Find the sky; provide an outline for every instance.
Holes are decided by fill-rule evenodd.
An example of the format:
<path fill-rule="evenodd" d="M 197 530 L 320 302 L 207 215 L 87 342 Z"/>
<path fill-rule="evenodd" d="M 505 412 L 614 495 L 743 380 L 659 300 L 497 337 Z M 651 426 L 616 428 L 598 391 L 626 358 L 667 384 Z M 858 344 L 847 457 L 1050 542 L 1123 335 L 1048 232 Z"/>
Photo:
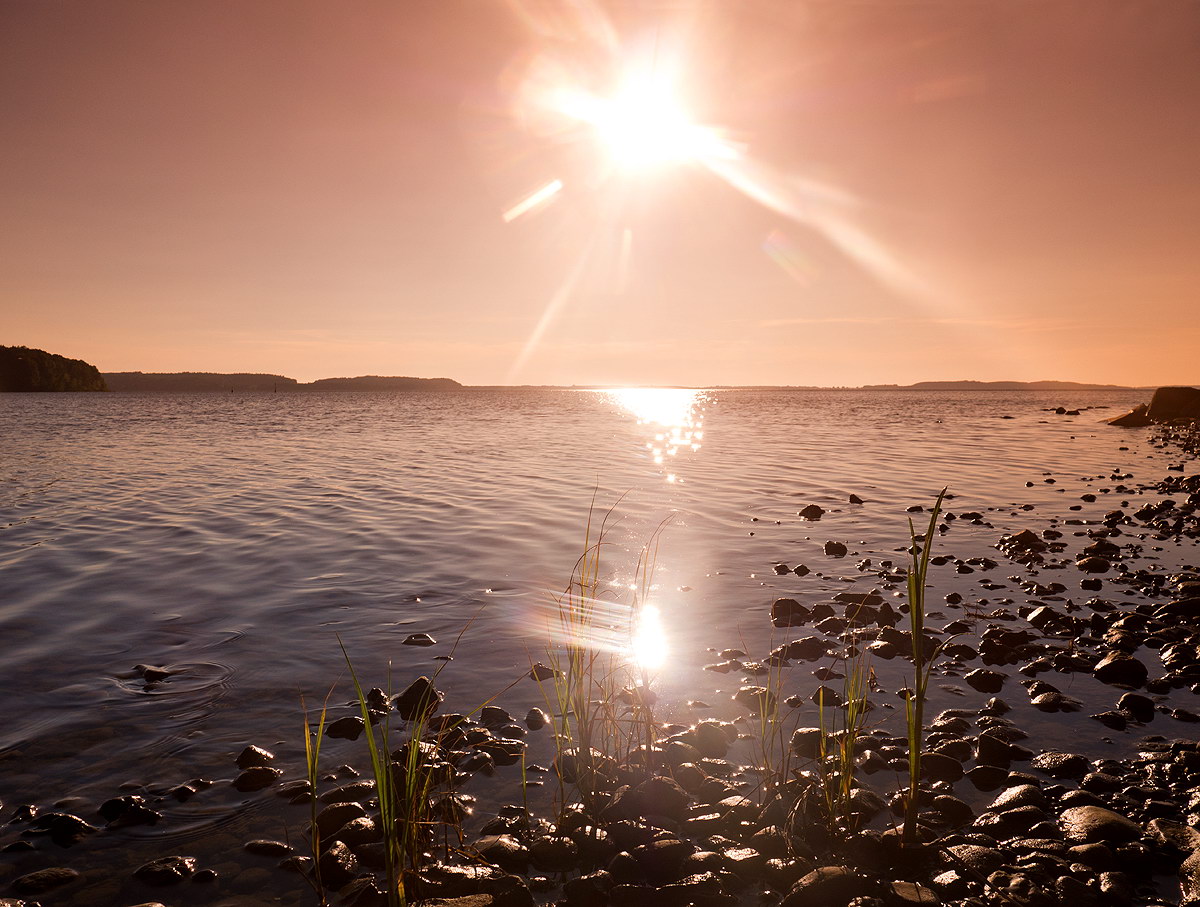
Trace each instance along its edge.
<path fill-rule="evenodd" d="M 264 372 L 304 379 L 365 374 L 447 376 L 468 384 L 851 385 L 939 380 L 1064 380 L 1141 385 L 1200 382 L 1200 4 L 1190 0 L 747 0 L 602 3 L 578 0 L 0 0 L 0 344 L 31 346 L 92 362 L 102 370 Z"/>

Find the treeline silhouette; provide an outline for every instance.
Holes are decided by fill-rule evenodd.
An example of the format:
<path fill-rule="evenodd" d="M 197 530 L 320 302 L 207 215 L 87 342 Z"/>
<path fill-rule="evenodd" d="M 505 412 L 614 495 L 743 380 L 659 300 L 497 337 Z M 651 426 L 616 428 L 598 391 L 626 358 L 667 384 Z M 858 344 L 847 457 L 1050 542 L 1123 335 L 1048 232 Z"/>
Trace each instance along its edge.
<path fill-rule="evenodd" d="M 163 373 L 120 372 L 103 374 L 110 389 L 119 392 L 287 392 L 312 390 L 337 391 L 452 390 L 463 386 L 457 382 L 446 378 L 422 378 L 398 376 L 364 376 L 348 378 L 327 378 L 308 383 L 299 383 L 296 379 L 280 375 L 239 373 L 235 374 L 194 372 Z"/>
<path fill-rule="evenodd" d="M 104 391 L 109 390 L 104 379 L 96 367 L 82 360 L 72 359 L 38 349 L 16 346 L 0 346 L 0 392 Z"/>

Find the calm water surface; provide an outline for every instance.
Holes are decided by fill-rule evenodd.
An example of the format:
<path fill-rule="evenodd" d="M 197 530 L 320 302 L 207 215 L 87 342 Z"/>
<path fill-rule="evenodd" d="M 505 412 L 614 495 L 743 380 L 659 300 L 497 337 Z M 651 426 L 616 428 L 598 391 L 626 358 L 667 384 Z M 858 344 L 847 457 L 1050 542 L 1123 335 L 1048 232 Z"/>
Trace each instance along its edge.
<path fill-rule="evenodd" d="M 686 700 L 704 699 L 722 716 L 738 679 L 700 671 L 715 649 L 738 645 L 763 655 L 772 638 L 768 607 L 780 594 L 818 601 L 846 587 L 871 588 L 853 565 L 864 558 L 902 560 L 909 505 L 930 503 L 945 484 L 955 496 L 952 511 L 982 511 L 995 528 L 957 523 L 938 549 L 963 558 L 988 554 L 1000 533 L 1064 517 L 1095 518 L 1115 505 L 1113 470 L 1147 480 L 1163 476 L 1174 455 L 1151 446 L 1144 430 L 1116 430 L 1098 421 L 1143 400 L 1142 393 L 670 391 L 481 390 L 461 393 L 220 395 L 5 395 L 0 398 L 0 690 L 0 799 L 5 806 L 77 796 L 81 814 L 127 786 L 153 790 L 198 776 L 227 781 L 242 745 L 258 742 L 294 762 L 301 749 L 301 696 L 318 703 L 343 672 L 338 635 L 370 684 L 399 686 L 435 668 L 473 617 L 439 683 L 459 709 L 503 688 L 543 655 L 552 593 L 562 589 L 580 552 L 591 499 L 602 511 L 621 499 L 610 523 L 608 561 L 614 598 L 631 581 L 638 550 L 659 523 L 669 517 L 658 553 L 655 594 L 669 656 L 657 680 L 665 715 L 694 721 Z M 232 847 L 238 835 L 281 836 L 278 801 L 221 786 L 173 808 L 159 828 L 126 831 L 121 848 L 148 857 Z M 978 576 L 960 576 L 950 567 L 934 570 L 935 595 L 956 589 L 979 599 Z M 527 681 L 503 700 L 518 715 L 541 698 Z M 167 666 L 173 677 L 149 689 L 132 671 L 139 664 Z M 1165 542 L 1166 551 L 1146 552 L 1168 570 L 1196 554 Z M 1068 745 L 1079 732 L 1047 725 L 1041 745 Z M 330 744 L 330 759 L 360 761 L 360 744 Z M 851 556 L 835 561 L 820 552 L 828 538 L 847 542 Z M 774 575 L 775 562 L 809 564 L 813 576 Z M 429 632 L 439 641 L 432 649 L 399 645 L 413 632 Z M 801 521 L 796 511 L 812 502 L 828 511 L 819 523 Z M 113 883 L 96 882 L 92 902 L 123 896 Z M 98 861 L 117 836 L 104 835 L 85 844 Z M 1059 405 L 1092 408 L 1073 418 L 1044 411 Z M 238 863 L 225 870 L 235 894 Z M 1003 583 L 1009 564 L 988 576 Z M 344 679 L 333 703 L 349 695 Z"/>

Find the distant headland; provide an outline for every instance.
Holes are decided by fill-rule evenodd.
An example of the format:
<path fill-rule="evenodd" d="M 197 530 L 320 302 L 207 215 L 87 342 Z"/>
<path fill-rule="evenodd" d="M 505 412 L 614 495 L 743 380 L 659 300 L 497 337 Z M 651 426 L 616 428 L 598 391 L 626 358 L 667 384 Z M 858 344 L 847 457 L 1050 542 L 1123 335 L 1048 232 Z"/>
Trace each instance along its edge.
<path fill-rule="evenodd" d="M 108 390 L 104 379 L 96 367 L 84 361 L 21 346 L 0 346 L 0 392 L 85 391 L 104 391 Z"/>
<path fill-rule="evenodd" d="M 449 378 L 424 378 L 400 376 L 370 376 L 326 378 L 303 384 L 293 378 L 272 374 L 186 372 L 172 373 L 116 372 L 103 374 L 110 390 L 117 392 L 291 392 L 317 390 L 322 391 L 392 391 L 415 390 L 432 391 L 461 389 L 463 385 Z"/>

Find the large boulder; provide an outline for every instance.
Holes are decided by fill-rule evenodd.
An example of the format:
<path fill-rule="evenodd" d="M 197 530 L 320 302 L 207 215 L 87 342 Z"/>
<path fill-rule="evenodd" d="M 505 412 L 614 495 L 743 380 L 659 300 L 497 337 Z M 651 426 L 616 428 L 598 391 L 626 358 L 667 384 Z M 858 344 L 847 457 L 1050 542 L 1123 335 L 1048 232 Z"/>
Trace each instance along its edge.
<path fill-rule="evenodd" d="M 1193 387 L 1160 387 L 1155 392 L 1147 411 L 1147 417 L 1156 422 L 1183 419 L 1189 420 L 1200 419 L 1200 390 Z"/>

